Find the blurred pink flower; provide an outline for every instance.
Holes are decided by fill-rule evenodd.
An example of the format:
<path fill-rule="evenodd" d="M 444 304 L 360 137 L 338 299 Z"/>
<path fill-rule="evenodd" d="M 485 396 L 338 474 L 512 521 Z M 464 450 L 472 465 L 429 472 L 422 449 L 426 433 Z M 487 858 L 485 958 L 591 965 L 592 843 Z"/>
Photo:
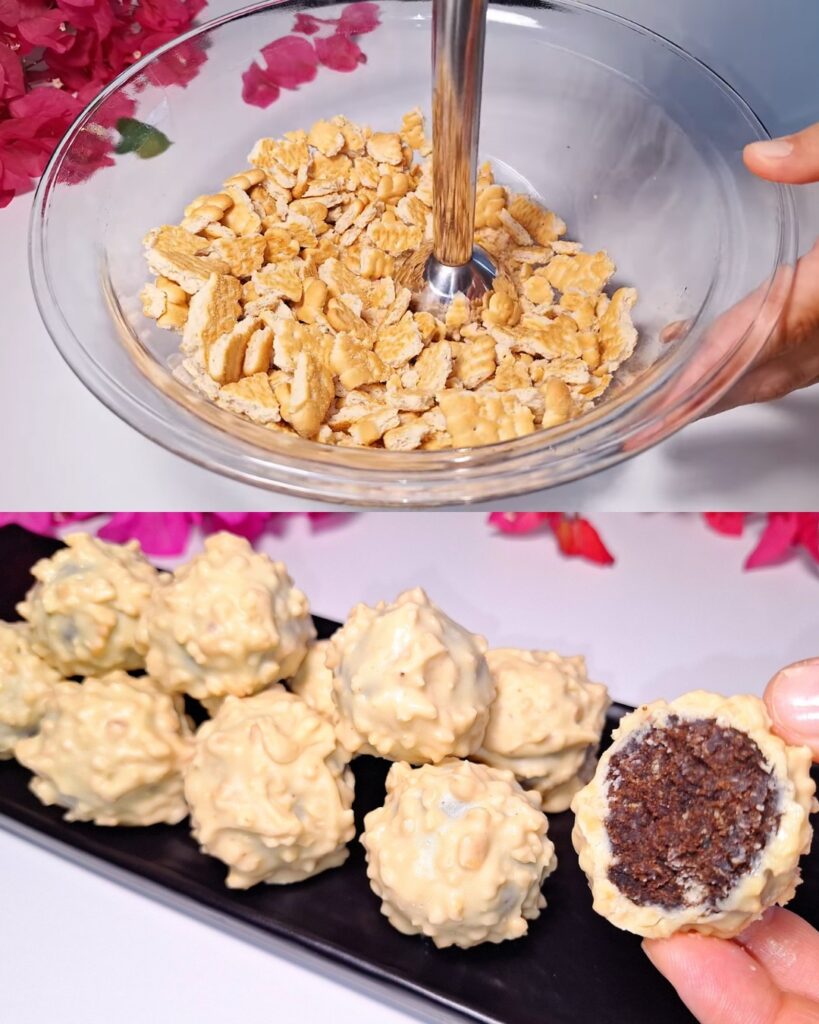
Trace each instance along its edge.
<path fill-rule="evenodd" d="M 121 512 L 114 513 L 0 513 L 0 527 L 11 524 L 16 524 L 39 534 L 52 535 L 67 525 L 98 516 L 106 516 L 107 520 L 97 531 L 99 537 L 114 543 L 123 543 L 131 539 L 138 540 L 146 554 L 172 556 L 184 553 L 193 533 L 198 529 L 208 533 L 225 530 L 241 535 L 253 542 L 266 532 L 282 533 L 290 517 L 305 515 L 314 529 L 321 529 L 342 522 L 348 515 L 343 513 L 249 513 L 227 512 L 210 513 L 192 512 L 161 513 Z"/>
<path fill-rule="evenodd" d="M 757 544 L 745 562 L 745 569 L 755 569 L 778 564 L 800 550 L 804 550 L 813 561 L 819 563 L 819 512 L 772 512 L 767 514 L 765 526 Z M 704 518 L 712 529 L 725 535 L 741 536 L 749 519 L 755 518 L 750 514 L 742 513 L 705 513 Z"/>
<path fill-rule="evenodd" d="M 567 556 L 580 558 L 602 565 L 610 565 L 614 563 L 614 558 L 608 550 L 594 526 L 585 518 L 557 512 L 536 512 L 508 513 L 498 512 L 490 514 L 488 522 L 502 533 L 519 535 L 532 533 L 545 528 L 550 528 L 557 541 L 560 551 Z"/>
<path fill-rule="evenodd" d="M 292 31 L 301 35 L 288 35 L 272 42 L 260 50 L 265 62 L 265 66 L 253 61 L 242 75 L 242 98 L 249 104 L 265 108 L 279 98 L 281 89 L 295 89 L 315 78 L 319 64 L 336 71 L 350 72 L 366 61 L 366 56 L 352 37 L 373 31 L 380 24 L 378 4 L 364 2 L 345 5 L 339 18 L 322 18 L 303 12 L 296 14 Z M 326 26 L 333 30 L 328 34 L 318 35 Z"/>

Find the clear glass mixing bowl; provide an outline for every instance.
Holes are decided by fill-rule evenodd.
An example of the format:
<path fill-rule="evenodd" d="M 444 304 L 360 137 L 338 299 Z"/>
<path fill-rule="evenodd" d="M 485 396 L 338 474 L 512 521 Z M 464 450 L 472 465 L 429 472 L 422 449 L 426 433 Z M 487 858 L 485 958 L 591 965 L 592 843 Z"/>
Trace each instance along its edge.
<path fill-rule="evenodd" d="M 243 102 L 241 74 L 266 43 L 291 33 L 300 4 L 273 1 L 216 19 L 135 64 L 92 103 L 63 139 L 44 174 L 34 204 L 30 248 L 31 271 L 39 310 L 60 352 L 92 392 L 119 416 L 156 442 L 208 468 L 241 480 L 303 497 L 364 504 L 418 506 L 468 502 L 518 494 L 562 483 L 608 467 L 668 436 L 712 405 L 752 361 L 777 321 L 787 294 L 797 242 L 790 191 L 756 180 L 742 167 L 742 146 L 769 134 L 748 106 L 718 75 L 668 41 L 633 23 L 568 0 L 490 6 L 479 156 L 494 161 L 501 182 L 530 189 L 569 223 L 569 237 L 610 252 L 618 267 L 617 281 L 640 290 L 635 316 L 641 337 L 636 352 L 596 410 L 564 426 L 480 449 L 409 453 L 336 448 L 273 432 L 213 406 L 172 376 L 169 364 L 179 340 L 143 317 L 138 294 L 147 276 L 140 240 L 155 224 L 178 223 L 183 206 L 246 166 L 246 156 L 257 137 L 276 136 L 338 113 L 390 131 L 404 112 L 417 105 L 429 109 L 431 4 L 381 0 L 379 27 L 358 40 L 368 59 L 348 75 L 322 67 L 314 81 L 281 95 L 266 111 Z M 173 143 L 163 154 L 146 160 L 129 152 L 80 183 L 72 183 L 94 133 L 114 122 L 123 94 L 135 100 L 135 117 L 160 129 Z M 186 88 L 166 83 L 181 46 L 203 47 L 207 59 Z M 310 15 L 336 18 L 343 8 L 311 2 Z M 688 325 L 670 343 L 661 340 L 664 327 L 680 320 Z"/>

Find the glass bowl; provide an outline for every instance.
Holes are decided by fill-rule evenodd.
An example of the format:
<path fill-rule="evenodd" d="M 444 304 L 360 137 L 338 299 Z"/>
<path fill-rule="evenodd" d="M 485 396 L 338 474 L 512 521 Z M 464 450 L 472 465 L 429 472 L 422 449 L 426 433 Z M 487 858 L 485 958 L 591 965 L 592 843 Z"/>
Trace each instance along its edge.
<path fill-rule="evenodd" d="M 322 66 L 314 80 L 282 94 L 265 110 L 242 101 L 242 75 L 261 47 L 292 32 L 300 4 L 280 1 L 248 7 L 200 27 L 136 63 L 87 108 L 57 147 L 35 197 L 30 244 L 31 274 L 39 310 L 57 347 L 78 376 L 111 410 L 155 442 L 210 469 L 250 483 L 306 498 L 385 506 L 424 506 L 473 502 L 519 494 L 566 482 L 609 467 L 668 436 L 711 406 L 752 362 L 775 324 L 788 293 L 797 239 L 790 191 L 755 179 L 742 167 L 742 147 L 769 135 L 751 109 L 720 77 L 672 43 L 626 20 L 568 0 L 490 6 L 479 157 L 494 161 L 499 181 L 533 192 L 567 221 L 570 234 L 588 249 L 607 248 L 619 268 L 615 284 L 635 285 L 641 294 L 634 316 L 641 335 L 637 349 L 597 408 L 573 422 L 516 440 L 476 449 L 408 452 L 332 447 L 268 430 L 212 405 L 171 374 L 179 336 L 156 328 L 142 313 L 138 293 L 148 277 L 140 240 L 153 225 L 178 222 L 185 204 L 243 168 L 255 139 L 301 128 L 338 113 L 383 130 L 395 130 L 407 109 L 429 108 L 431 4 L 381 0 L 379 27 L 357 40 L 367 59 L 348 74 Z M 97 145 L 108 137 L 126 99 L 135 118 L 160 130 L 173 144 L 151 160 L 129 152 L 89 175 Z M 190 64 L 191 54 L 206 58 L 185 88 L 174 81 Z M 343 7 L 310 2 L 313 17 L 338 17 Z"/>

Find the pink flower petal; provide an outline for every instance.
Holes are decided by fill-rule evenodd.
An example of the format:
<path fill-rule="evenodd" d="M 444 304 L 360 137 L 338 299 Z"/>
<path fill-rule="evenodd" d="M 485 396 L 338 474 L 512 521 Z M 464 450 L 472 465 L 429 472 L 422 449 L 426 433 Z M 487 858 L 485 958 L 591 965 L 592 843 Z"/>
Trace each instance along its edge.
<path fill-rule="evenodd" d="M 242 92 L 242 99 L 247 103 L 265 109 L 279 98 L 280 92 L 279 86 L 269 80 L 266 72 L 254 61 L 242 76 L 243 87 Z"/>
<path fill-rule="evenodd" d="M 314 79 L 317 72 L 318 59 L 316 51 L 311 42 L 298 36 L 290 35 L 276 40 L 264 47 L 261 51 L 267 65 L 266 72 L 270 81 L 282 88 L 293 89 Z"/>
<path fill-rule="evenodd" d="M 19 55 L 11 50 L 6 44 L 0 41 L 0 101 L 4 100 L 8 101 L 24 94 L 25 86 L 23 68 Z"/>
<path fill-rule="evenodd" d="M 819 513 L 801 513 L 797 515 L 799 521 L 797 542 L 805 549 L 813 560 L 819 563 Z"/>
<path fill-rule="evenodd" d="M 265 531 L 271 518 L 276 516 L 276 513 L 238 513 L 222 512 L 209 514 L 205 521 L 205 531 L 209 533 L 221 530 L 226 530 L 244 537 L 252 543 Z"/>
<path fill-rule="evenodd" d="M 794 513 L 770 513 L 768 523 L 757 546 L 745 562 L 745 569 L 753 569 L 777 563 L 789 552 L 797 538 L 799 529 L 798 515 Z"/>
<path fill-rule="evenodd" d="M 114 514 L 106 525 L 98 531 L 98 535 L 103 539 L 116 543 L 123 543 L 131 539 L 137 539 L 146 553 L 157 555 L 177 555 L 183 553 L 187 546 L 192 527 L 191 513 L 146 513 L 124 512 Z"/>
<path fill-rule="evenodd" d="M 73 34 L 68 31 L 64 16 L 60 11 L 52 10 L 31 18 L 24 19 L 19 22 L 17 27 L 20 37 L 33 46 L 45 48 L 56 53 L 65 53 L 73 43 Z"/>
<path fill-rule="evenodd" d="M 321 23 L 328 23 L 323 19 L 319 19 L 307 13 L 301 12 L 297 14 L 294 22 L 293 31 L 308 35 L 312 35 L 320 31 Z"/>
<path fill-rule="evenodd" d="M 338 32 L 326 38 L 316 38 L 314 42 L 315 50 L 322 65 L 339 72 L 350 72 L 355 70 L 359 63 L 366 63 L 366 56 L 357 44 L 345 35 Z"/>
<path fill-rule="evenodd" d="M 373 31 L 380 24 L 378 4 L 369 2 L 351 3 L 345 7 L 340 17 L 337 32 L 348 35 L 358 35 Z"/>
<path fill-rule="evenodd" d="M 511 513 L 497 512 L 490 514 L 489 519 L 490 524 L 503 533 L 510 534 L 525 534 L 537 531 L 548 525 L 553 513 L 535 512 Z"/>
<path fill-rule="evenodd" d="M 704 513 L 703 516 L 707 524 L 715 531 L 721 534 L 729 536 L 741 536 L 744 529 L 746 514 L 739 512 L 719 512 L 717 513 Z"/>

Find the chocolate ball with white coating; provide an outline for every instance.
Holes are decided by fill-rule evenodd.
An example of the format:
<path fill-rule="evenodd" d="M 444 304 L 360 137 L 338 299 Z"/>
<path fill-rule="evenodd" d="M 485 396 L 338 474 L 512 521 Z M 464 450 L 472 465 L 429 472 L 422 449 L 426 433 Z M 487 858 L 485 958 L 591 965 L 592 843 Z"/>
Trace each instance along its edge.
<path fill-rule="evenodd" d="M 168 691 L 186 693 L 198 699 L 228 695 L 247 696 L 296 672 L 315 633 L 307 599 L 294 585 L 284 565 L 256 552 L 245 538 L 222 532 L 205 539 L 205 550 L 177 569 L 169 580 L 155 590 L 142 618 L 139 635 L 149 673 Z"/>
<path fill-rule="evenodd" d="M 74 533 L 67 536 L 66 545 L 49 558 L 39 560 L 30 571 L 37 581 L 16 609 L 31 625 L 31 641 L 34 651 L 64 676 L 80 676 L 140 668 L 145 663 L 135 641 L 139 619 L 160 577 L 158 571 L 144 558 L 137 540 L 121 545 L 108 543 L 86 533 Z"/>
<path fill-rule="evenodd" d="M 17 741 L 36 732 L 45 710 L 47 700 L 62 677 L 33 651 L 30 642 L 30 630 L 25 624 L 0 622 L 0 760 L 11 758 Z"/>
<path fill-rule="evenodd" d="M 341 718 L 339 729 L 347 748 L 413 764 L 438 762 L 449 756 L 466 757 L 479 748 L 484 735 L 495 690 L 484 656 L 486 642 L 449 618 L 419 587 L 402 593 L 392 604 L 382 603 L 373 608 L 360 603 L 353 609 L 345 625 L 332 636 L 326 662 L 334 674 L 335 695 Z"/>
<path fill-rule="evenodd" d="M 592 779 L 572 800 L 575 822 L 572 839 L 592 891 L 595 910 L 620 928 L 648 937 L 664 938 L 678 931 L 694 931 L 725 938 L 734 937 L 772 905 L 788 903 L 800 881 L 799 858 L 809 850 L 812 833 L 808 815 L 815 806 L 810 753 L 806 747 L 787 746 L 773 731 L 764 703 L 754 696 L 725 697 L 697 690 L 669 702 L 659 700 L 624 716 Z"/>
<path fill-rule="evenodd" d="M 589 681 L 584 657 L 563 657 L 553 652 L 511 649 L 492 649 L 485 655 L 497 690 L 482 746 L 473 757 L 483 763 L 513 771 L 525 788 L 535 789 L 542 795 L 544 811 L 557 812 L 568 809 L 573 795 L 591 778 L 610 700 L 606 686 Z"/>
<path fill-rule="evenodd" d="M 18 742 L 14 752 L 18 760 L 35 774 L 29 787 L 44 804 L 66 807 L 66 821 L 91 821 L 98 825 L 148 826 L 159 823 L 176 824 L 188 815 L 184 798 L 182 772 L 193 752 L 192 732 L 180 698 L 163 693 L 145 676 L 134 677 L 120 671 L 98 678 L 89 677 L 81 684 L 65 681 L 55 685 L 37 734 Z"/>
<path fill-rule="evenodd" d="M 381 911 L 402 934 L 425 934 L 440 948 L 455 945 L 465 949 L 485 942 L 498 942 L 523 936 L 546 904 L 541 889 L 544 880 L 556 867 L 557 862 L 538 794 L 524 791 L 510 772 L 452 758 L 437 765 L 427 765 L 414 769 L 403 763 L 394 764 L 387 777 L 385 805 L 367 814 L 361 839 L 367 854 L 367 872 L 374 892 L 382 899 Z"/>
<path fill-rule="evenodd" d="M 227 697 L 213 718 L 200 727 L 196 739 L 196 751 L 185 778 L 185 791 L 191 810 L 193 833 L 203 851 L 228 865 L 227 887 L 244 889 L 260 883 L 283 884 L 297 882 L 344 863 L 348 855 L 347 845 L 355 833 L 352 807 L 354 780 L 347 763 L 349 756 L 338 745 L 333 726 L 298 697 L 278 685 L 248 698 Z"/>

